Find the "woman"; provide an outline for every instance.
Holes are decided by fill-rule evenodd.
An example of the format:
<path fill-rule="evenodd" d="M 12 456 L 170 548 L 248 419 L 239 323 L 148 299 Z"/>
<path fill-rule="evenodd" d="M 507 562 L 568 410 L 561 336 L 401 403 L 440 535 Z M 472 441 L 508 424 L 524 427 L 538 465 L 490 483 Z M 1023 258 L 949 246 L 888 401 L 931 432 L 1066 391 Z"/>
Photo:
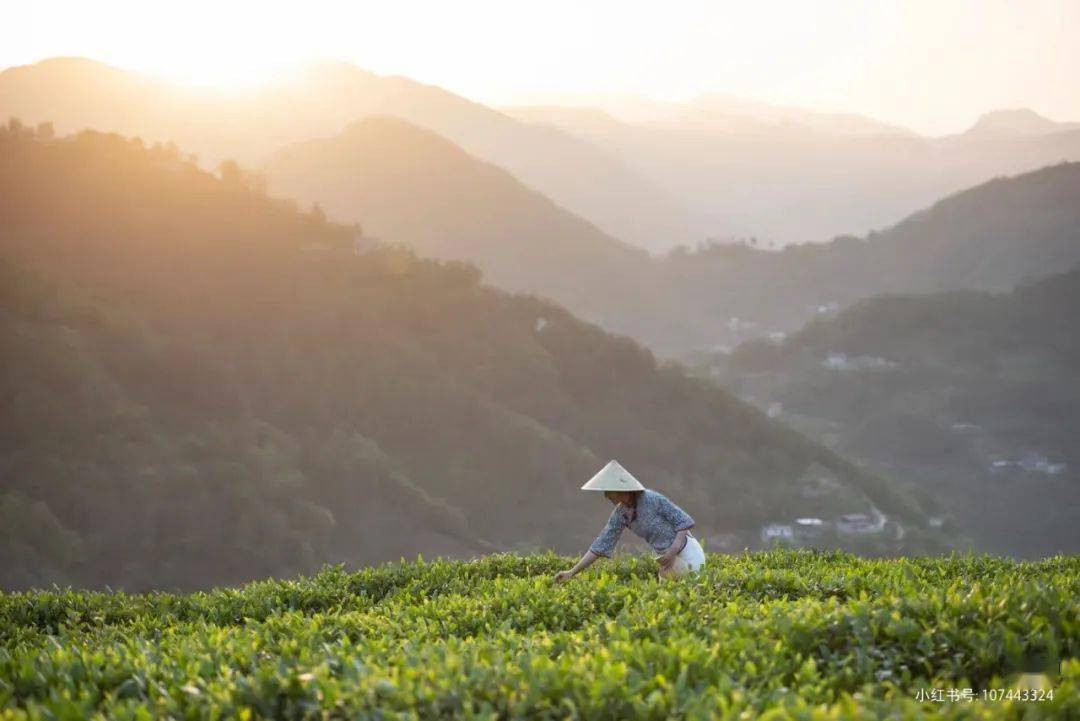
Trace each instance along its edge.
<path fill-rule="evenodd" d="M 555 583 L 563 583 L 590 566 L 600 557 L 610 557 L 624 528 L 628 528 L 645 540 L 658 552 L 659 574 L 661 579 L 684 576 L 701 568 L 705 561 L 704 550 L 690 532 L 695 523 L 688 514 L 660 493 L 647 489 L 616 461 L 612 460 L 581 489 L 600 492 L 616 506 L 602 532 L 575 566 L 555 575 Z"/>

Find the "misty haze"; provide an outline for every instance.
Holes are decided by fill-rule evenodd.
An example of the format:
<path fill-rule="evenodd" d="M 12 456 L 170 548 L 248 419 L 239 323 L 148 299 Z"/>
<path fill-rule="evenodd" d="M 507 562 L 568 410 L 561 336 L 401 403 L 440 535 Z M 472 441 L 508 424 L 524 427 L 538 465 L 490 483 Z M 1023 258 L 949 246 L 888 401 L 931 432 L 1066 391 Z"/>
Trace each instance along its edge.
<path fill-rule="evenodd" d="M 1080 6 L 1066 0 L 1020 3 L 672 3 L 670 8 L 620 3 L 313 4 L 292 9 L 195 2 L 172 17 L 120 0 L 94 8 L 58 1 L 12 9 L 0 37 L 0 718 L 810 718 L 1066 718 L 1080 711 L 1080 80 Z"/>

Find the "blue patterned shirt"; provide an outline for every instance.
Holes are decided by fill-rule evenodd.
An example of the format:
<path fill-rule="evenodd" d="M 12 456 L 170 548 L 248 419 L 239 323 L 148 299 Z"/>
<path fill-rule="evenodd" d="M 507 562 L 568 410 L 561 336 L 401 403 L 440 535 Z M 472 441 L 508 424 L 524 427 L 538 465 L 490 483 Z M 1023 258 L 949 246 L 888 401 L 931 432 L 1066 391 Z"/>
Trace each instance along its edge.
<path fill-rule="evenodd" d="M 651 490 L 645 490 L 638 498 L 636 509 L 632 509 L 621 504 L 617 505 L 610 516 L 604 529 L 590 547 L 589 551 L 602 556 L 611 556 L 624 528 L 628 528 L 651 545 L 660 554 L 670 547 L 679 531 L 689 529 L 694 526 L 694 519 L 662 494 Z"/>

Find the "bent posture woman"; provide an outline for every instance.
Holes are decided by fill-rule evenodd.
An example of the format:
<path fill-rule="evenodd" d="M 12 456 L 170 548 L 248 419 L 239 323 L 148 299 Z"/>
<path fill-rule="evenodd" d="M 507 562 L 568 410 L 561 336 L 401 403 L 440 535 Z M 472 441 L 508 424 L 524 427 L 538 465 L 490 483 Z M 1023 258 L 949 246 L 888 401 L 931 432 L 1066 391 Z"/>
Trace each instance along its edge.
<path fill-rule="evenodd" d="M 647 489 L 616 461 L 612 460 L 581 489 L 601 492 L 615 507 L 604 529 L 578 563 L 569 570 L 559 572 L 554 578 L 557 583 L 565 582 L 590 566 L 600 557 L 610 557 L 625 527 L 649 543 L 658 554 L 660 579 L 682 576 L 696 571 L 705 563 L 705 555 L 701 546 L 691 533 L 694 521 L 688 514 L 660 493 Z"/>

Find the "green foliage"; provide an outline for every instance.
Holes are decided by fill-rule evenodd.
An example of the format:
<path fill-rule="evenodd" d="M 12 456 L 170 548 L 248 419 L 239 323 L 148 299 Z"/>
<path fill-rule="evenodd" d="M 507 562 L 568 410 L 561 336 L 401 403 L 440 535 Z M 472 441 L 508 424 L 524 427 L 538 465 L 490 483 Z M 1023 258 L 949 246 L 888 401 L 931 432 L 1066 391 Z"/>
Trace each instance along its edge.
<path fill-rule="evenodd" d="M 56 557 L 37 534 L 22 532 L 17 540 L 37 554 L 11 553 L 13 563 L 0 565 L 0 588 L 21 588 L 51 581 L 134 590 L 201 588 L 266 576 L 310 573 L 326 562 L 373 563 L 427 551 L 466 556 L 495 548 L 581 550 L 595 534 L 610 509 L 576 491 L 582 480 L 613 456 L 693 512 L 702 534 L 739 531 L 753 534 L 774 508 L 798 502 L 798 480 L 810 466 L 821 465 L 858 499 L 920 524 L 901 496 L 807 439 L 786 431 L 724 392 L 658 363 L 645 348 L 580 321 L 552 303 L 486 288 L 472 266 L 421 260 L 405 248 L 386 245 L 354 253 L 354 228 L 333 224 L 239 182 L 226 182 L 182 160 L 176 150 L 94 133 L 63 139 L 38 139 L 21 131 L 0 136 L 0 328 L 5 362 L 0 368 L 0 467 L 8 489 L 44 506 L 82 544 L 82 552 L 45 577 L 36 576 L 36 556 Z"/>
<path fill-rule="evenodd" d="M 914 719 L 1067 719 L 1080 714 L 1080 562 L 1061 557 L 1027 565 L 989 558 L 862 560 L 843 554 L 775 552 L 735 557 L 713 556 L 702 575 L 673 583 L 658 584 L 653 563 L 636 559 L 604 564 L 563 586 L 553 586 L 549 576 L 569 561 L 555 556 L 492 556 L 476 562 L 417 562 L 348 573 L 332 567 L 311 578 L 265 582 L 193 595 L 51 592 L 0 595 L 0 719 L 48 718 L 598 718 Z M 1045 674 L 1052 701 L 983 701 L 981 690 L 1012 687 L 1018 673 Z M 975 689 L 974 702 L 919 702 L 918 692 L 938 688 Z"/>
<path fill-rule="evenodd" d="M 1027 280 L 1041 278 L 1078 266 L 1080 257 L 1080 163 L 1062 163 L 1012 177 L 995 179 L 955 194 L 885 230 L 859 238 L 843 235 L 827 243 L 809 242 L 789 245 L 776 252 L 740 245 L 706 244 L 694 253 L 675 253 L 660 264 L 677 322 L 667 321 L 667 328 L 629 328 L 637 336 L 684 353 L 699 351 L 720 342 L 734 345 L 747 336 L 726 332 L 717 321 L 734 317 L 757 324 L 754 335 L 797 329 L 814 318 L 816 307 L 836 302 L 842 307 L 882 293 L 933 293 L 967 289 L 1004 292 Z M 752 348 L 746 351 L 755 361 L 764 360 Z"/>
<path fill-rule="evenodd" d="M 755 341 L 741 345 L 726 361 L 726 386 L 753 394 L 762 404 L 777 401 L 792 415 L 817 422 L 821 437 L 828 437 L 844 454 L 863 459 L 923 495 L 928 514 L 954 517 L 982 551 L 1037 557 L 1054 552 L 1080 552 L 1077 509 L 1080 505 L 1080 450 L 1075 441 L 1080 421 L 1080 339 L 1074 318 L 1080 310 L 1080 269 L 1022 284 L 1008 294 L 968 291 L 912 296 L 879 296 L 861 301 L 832 318 L 819 319 L 779 343 Z M 1043 456 L 1063 465 L 1054 475 L 1013 468 L 991 470 L 994 460 L 1020 460 Z M 838 371 L 823 362 L 836 353 L 887 360 L 889 367 Z"/>

